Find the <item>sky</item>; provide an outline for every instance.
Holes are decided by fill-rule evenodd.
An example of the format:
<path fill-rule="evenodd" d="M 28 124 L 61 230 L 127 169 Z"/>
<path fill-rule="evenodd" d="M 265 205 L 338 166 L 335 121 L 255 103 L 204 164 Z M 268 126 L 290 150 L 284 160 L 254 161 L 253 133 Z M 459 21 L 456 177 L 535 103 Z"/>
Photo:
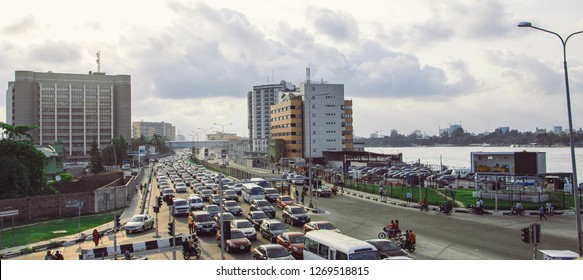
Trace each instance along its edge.
<path fill-rule="evenodd" d="M 583 30 L 583 0 L 450 0 L 446 1 L 414 0 L 309 1 L 225 0 L 203 1 L 125 1 L 113 0 L 91 1 L 61 1 L 19 0 L 4 4 L 0 24 L 0 120 L 6 121 L 6 89 L 16 70 L 67 73 L 86 73 L 97 70 L 96 53 L 101 51 L 101 71 L 111 75 L 130 74 L 132 81 L 132 121 L 168 122 L 189 139 L 204 139 L 203 132 L 222 131 L 224 124 L 224 131 L 247 137 L 247 93 L 253 86 L 286 81 L 298 85 L 306 79 L 305 68 L 310 67 L 312 80 L 344 85 L 345 98 L 353 101 L 353 127 L 356 136 L 368 137 L 372 132 L 387 136 L 393 128 L 405 136 L 417 130 L 428 135 L 437 135 L 439 130 L 456 123 L 471 133 L 490 132 L 501 126 L 522 131 L 533 131 L 537 128 L 552 130 L 555 125 L 568 129 L 562 46 L 557 36 L 530 28 L 517 28 L 518 22 L 529 21 L 535 26 L 554 31 L 565 39 L 569 34 Z M 583 33 L 568 39 L 567 58 L 574 129 L 583 128 Z"/>

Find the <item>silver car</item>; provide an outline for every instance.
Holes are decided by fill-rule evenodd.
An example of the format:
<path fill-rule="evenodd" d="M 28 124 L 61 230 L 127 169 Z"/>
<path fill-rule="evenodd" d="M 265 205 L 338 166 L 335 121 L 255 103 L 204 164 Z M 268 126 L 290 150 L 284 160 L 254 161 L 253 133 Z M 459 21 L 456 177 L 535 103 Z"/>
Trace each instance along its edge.
<path fill-rule="evenodd" d="M 124 228 L 126 231 L 126 233 L 138 232 L 142 232 L 146 230 L 146 229 L 153 228 L 154 222 L 154 221 L 153 217 L 147 214 L 143 214 L 139 215 L 135 215 L 125 224 Z"/>

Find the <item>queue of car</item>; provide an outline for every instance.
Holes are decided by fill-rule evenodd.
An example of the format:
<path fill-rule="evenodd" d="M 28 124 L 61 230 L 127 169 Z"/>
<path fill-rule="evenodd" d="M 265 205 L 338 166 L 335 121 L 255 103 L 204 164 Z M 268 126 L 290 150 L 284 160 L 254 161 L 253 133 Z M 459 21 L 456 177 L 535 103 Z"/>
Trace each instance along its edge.
<path fill-rule="evenodd" d="M 311 217 L 303 206 L 296 204 L 292 196 L 280 194 L 275 188 L 268 187 L 269 183 L 262 179 L 257 181 L 268 185 L 262 187 L 264 191 L 264 198 L 249 200 L 249 211 L 245 214 L 239 203 L 239 197 L 242 193 L 243 183 L 233 181 L 227 178 L 220 179 L 217 173 L 207 170 L 203 167 L 191 164 L 185 161 L 180 162 L 160 161 L 164 165 L 159 165 L 156 171 L 156 176 L 161 194 L 166 197 L 175 197 L 180 193 L 192 191 L 187 199 L 175 198 L 171 213 L 176 216 L 183 215 L 190 215 L 193 221 L 196 234 L 215 236 L 218 247 L 223 247 L 227 253 L 244 252 L 251 252 L 254 260 L 287 259 L 303 259 L 304 233 L 316 230 L 329 230 L 341 232 L 329 222 L 323 221 L 311 221 Z M 297 186 L 303 185 L 306 177 L 289 173 L 289 180 Z M 323 197 L 330 196 L 331 190 L 324 186 L 315 190 L 316 195 Z M 142 231 L 152 227 L 150 223 L 125 229 L 131 231 Z M 259 236 L 270 243 L 252 248 L 252 241 L 258 240 Z M 221 226 L 230 227 L 224 232 L 225 236 L 221 244 Z M 278 220 L 276 207 L 281 209 L 281 219 Z M 222 182 L 222 189 L 221 196 L 219 186 Z M 286 224 L 296 228 L 290 228 Z"/>

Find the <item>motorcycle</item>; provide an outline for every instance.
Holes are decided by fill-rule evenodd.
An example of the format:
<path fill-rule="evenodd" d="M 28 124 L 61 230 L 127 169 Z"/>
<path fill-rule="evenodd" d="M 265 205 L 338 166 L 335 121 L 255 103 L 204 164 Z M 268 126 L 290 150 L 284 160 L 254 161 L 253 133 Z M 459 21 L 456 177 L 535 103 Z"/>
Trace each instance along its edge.
<path fill-rule="evenodd" d="M 388 229 L 387 227 L 383 227 L 383 231 L 378 234 L 378 238 L 382 239 L 386 238 L 399 239 L 401 238 L 402 234 L 400 229 L 393 230 L 391 235 L 388 235 Z"/>
<path fill-rule="evenodd" d="M 510 213 L 510 215 L 516 215 L 525 216 L 525 211 L 522 207 L 521 209 L 514 208 L 513 207 Z"/>
<path fill-rule="evenodd" d="M 410 252 L 414 252 L 416 248 L 415 244 L 412 244 L 406 240 L 402 239 L 404 238 L 399 238 L 401 239 L 396 240 L 397 245 L 401 247 L 401 248 Z"/>
<path fill-rule="evenodd" d="M 335 195 L 337 195 L 338 190 L 338 186 L 336 185 L 334 185 L 331 189 L 332 193 Z"/>
<path fill-rule="evenodd" d="M 428 205 L 426 204 L 421 204 L 419 209 L 421 210 L 419 211 L 426 211 L 426 213 L 429 209 Z"/>
<path fill-rule="evenodd" d="M 468 213 L 473 214 L 479 215 L 483 215 L 483 209 L 477 207 L 473 205 L 470 205 L 468 208 Z"/>
<path fill-rule="evenodd" d="M 451 215 L 452 213 L 452 212 L 451 208 L 447 207 L 447 208 L 442 205 L 440 207 L 435 209 L 435 213 L 438 215 L 442 213 L 445 213 L 447 215 Z"/>
<path fill-rule="evenodd" d="M 191 258 L 189 257 L 196 256 L 198 260 L 199 259 L 201 255 L 201 249 L 197 246 L 199 245 L 195 245 L 194 248 L 189 248 L 189 250 L 186 250 L 183 248 L 182 252 L 184 260 L 187 260 Z"/>

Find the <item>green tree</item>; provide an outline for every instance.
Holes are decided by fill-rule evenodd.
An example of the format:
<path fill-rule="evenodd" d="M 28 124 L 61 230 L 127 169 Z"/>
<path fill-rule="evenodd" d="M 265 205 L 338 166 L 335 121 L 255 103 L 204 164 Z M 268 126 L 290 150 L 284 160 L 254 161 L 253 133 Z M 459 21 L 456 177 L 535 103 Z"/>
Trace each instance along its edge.
<path fill-rule="evenodd" d="M 29 133 L 35 127 L 29 126 L 13 126 L 0 122 L 0 126 L 10 138 L 0 140 L 0 199 L 4 199 L 40 195 L 50 193 L 54 191 L 46 186 L 46 183 L 43 170 L 45 157 L 43 153 L 36 149 Z M 25 136 L 23 140 L 21 136 Z"/>
<path fill-rule="evenodd" d="M 114 137 L 111 141 L 110 145 L 104 149 L 102 153 L 103 157 L 103 160 L 106 165 L 114 165 L 123 166 L 123 160 L 127 155 L 129 145 L 126 139 L 121 135 L 118 136 Z"/>
<path fill-rule="evenodd" d="M 96 137 L 94 137 L 91 150 L 90 151 L 90 164 L 91 172 L 96 174 L 101 172 L 104 171 L 103 160 L 101 152 L 98 147 Z"/>

